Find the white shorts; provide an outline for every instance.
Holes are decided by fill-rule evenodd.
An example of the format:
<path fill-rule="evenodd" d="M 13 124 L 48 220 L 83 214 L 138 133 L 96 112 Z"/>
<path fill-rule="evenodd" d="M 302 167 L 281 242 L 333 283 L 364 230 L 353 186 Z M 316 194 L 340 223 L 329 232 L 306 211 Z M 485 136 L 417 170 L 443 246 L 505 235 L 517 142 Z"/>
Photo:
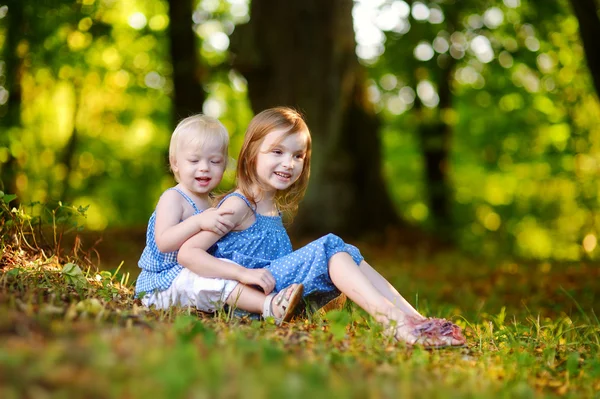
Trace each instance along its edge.
<path fill-rule="evenodd" d="M 152 305 L 159 309 L 167 309 L 173 306 L 179 306 L 183 307 L 192 306 L 204 312 L 212 312 L 221 308 L 233 290 L 240 282 L 218 278 L 210 278 L 202 277 L 192 272 L 188 268 L 183 268 L 167 290 L 155 292 L 144 296 L 142 300 L 142 304 L 148 307 Z"/>

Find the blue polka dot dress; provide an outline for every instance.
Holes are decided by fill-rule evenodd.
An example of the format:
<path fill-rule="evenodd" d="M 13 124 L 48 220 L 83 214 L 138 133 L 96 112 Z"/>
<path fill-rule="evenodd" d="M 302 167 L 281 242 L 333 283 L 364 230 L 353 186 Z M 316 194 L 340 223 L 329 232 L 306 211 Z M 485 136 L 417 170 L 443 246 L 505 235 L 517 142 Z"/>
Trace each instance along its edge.
<path fill-rule="evenodd" d="M 351 255 L 357 266 L 364 259 L 357 248 L 346 243 L 340 238 L 331 233 L 293 252 L 289 237 L 284 227 L 280 216 L 264 216 L 255 212 L 256 221 L 248 229 L 241 231 L 232 231 L 219 240 L 209 251 L 215 257 L 229 259 L 247 268 L 265 268 L 271 271 L 276 281 L 275 291 L 279 291 L 293 283 L 302 283 L 304 287 L 304 295 L 317 306 L 322 306 L 335 297 L 340 293 L 331 281 L 328 271 L 328 263 L 330 258 L 337 253 L 346 252 Z M 232 193 L 223 199 L 219 205 L 230 196 L 236 196 L 244 200 L 249 207 L 253 209 L 251 203 L 242 195 L 238 193 Z"/>

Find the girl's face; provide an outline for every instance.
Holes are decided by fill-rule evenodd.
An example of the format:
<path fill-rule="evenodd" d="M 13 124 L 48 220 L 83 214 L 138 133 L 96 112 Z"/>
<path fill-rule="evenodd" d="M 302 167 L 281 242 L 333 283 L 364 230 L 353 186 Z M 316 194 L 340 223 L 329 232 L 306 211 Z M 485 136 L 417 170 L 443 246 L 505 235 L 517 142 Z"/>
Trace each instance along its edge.
<path fill-rule="evenodd" d="M 172 168 L 174 172 L 179 174 L 179 183 L 190 192 L 199 196 L 206 196 L 219 184 L 222 179 L 225 168 L 225 159 L 221 143 L 212 142 L 201 145 L 184 145 L 180 146 L 175 155 L 175 159 Z"/>
<path fill-rule="evenodd" d="M 295 183 L 300 176 L 304 167 L 307 145 L 308 132 L 300 132 L 288 134 L 286 130 L 274 130 L 265 136 L 260 146 L 256 160 L 256 166 L 257 176 L 264 189 L 274 193 L 279 190 L 285 190 Z"/>

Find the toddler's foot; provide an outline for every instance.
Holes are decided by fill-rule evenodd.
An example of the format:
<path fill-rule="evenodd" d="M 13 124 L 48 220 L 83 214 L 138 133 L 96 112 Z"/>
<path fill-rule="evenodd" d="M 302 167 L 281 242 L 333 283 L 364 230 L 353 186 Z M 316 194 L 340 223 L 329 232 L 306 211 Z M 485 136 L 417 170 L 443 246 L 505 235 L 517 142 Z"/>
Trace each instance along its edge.
<path fill-rule="evenodd" d="M 410 316 L 406 316 L 403 321 L 399 323 L 395 326 L 394 336 L 397 340 L 406 342 L 410 346 L 417 345 L 421 345 L 427 349 L 432 349 L 448 347 L 461 347 L 466 344 L 466 340 L 462 334 L 461 328 L 448 320 L 437 318 L 426 318 L 420 319 Z"/>
<path fill-rule="evenodd" d="M 283 322 L 287 322 L 292 318 L 295 308 L 302 298 L 303 288 L 303 284 L 292 284 L 276 294 L 271 294 L 266 297 L 263 308 L 263 317 L 274 317 L 276 325 L 279 325 Z"/>

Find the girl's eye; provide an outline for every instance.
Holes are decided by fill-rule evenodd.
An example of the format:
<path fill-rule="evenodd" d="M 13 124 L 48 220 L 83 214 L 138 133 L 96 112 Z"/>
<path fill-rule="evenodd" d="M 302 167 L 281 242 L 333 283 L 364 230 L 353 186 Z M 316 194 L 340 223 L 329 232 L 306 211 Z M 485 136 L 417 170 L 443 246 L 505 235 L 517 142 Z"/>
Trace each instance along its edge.
<path fill-rule="evenodd" d="M 272 150 L 273 153 L 279 155 L 283 154 L 282 153 L 282 151 L 278 149 L 276 149 Z"/>
<path fill-rule="evenodd" d="M 298 154 L 294 157 L 298 160 L 303 160 L 305 156 L 304 154 Z"/>
<path fill-rule="evenodd" d="M 214 164 L 220 164 L 223 162 L 220 160 L 212 160 L 211 163 Z"/>

